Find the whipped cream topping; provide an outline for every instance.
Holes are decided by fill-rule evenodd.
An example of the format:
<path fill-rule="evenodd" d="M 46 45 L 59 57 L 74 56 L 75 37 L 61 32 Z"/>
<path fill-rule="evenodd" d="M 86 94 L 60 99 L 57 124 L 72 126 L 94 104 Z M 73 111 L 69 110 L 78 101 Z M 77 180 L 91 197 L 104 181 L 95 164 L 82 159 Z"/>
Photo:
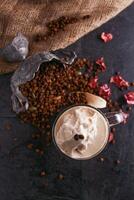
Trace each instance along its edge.
<path fill-rule="evenodd" d="M 59 121 L 59 126 L 57 129 L 56 137 L 56 141 L 61 150 L 68 155 L 73 158 L 79 158 L 84 157 L 91 153 L 94 153 L 92 152 L 93 148 L 95 152 L 96 150 L 96 142 L 97 142 L 99 138 L 98 137 L 99 131 L 98 133 L 98 128 L 97 123 L 98 125 L 98 113 L 93 109 L 88 108 L 83 106 L 77 106 L 73 108 L 64 113 L 60 120 Z M 103 129 L 105 128 L 104 123 L 102 124 L 102 120 L 99 120 L 99 122 L 103 125 Z M 106 132 L 106 129 L 102 131 Z M 92 146 L 92 150 L 91 149 Z"/>

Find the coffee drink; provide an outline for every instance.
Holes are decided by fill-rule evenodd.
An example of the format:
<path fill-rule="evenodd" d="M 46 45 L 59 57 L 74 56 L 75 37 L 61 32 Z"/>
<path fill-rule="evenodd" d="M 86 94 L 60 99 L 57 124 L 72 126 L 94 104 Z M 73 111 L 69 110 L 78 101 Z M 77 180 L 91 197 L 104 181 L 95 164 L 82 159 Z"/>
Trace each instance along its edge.
<path fill-rule="evenodd" d="M 85 159 L 93 157 L 103 149 L 107 142 L 109 133 L 109 126 L 107 121 L 105 117 L 97 110 L 89 106 L 75 106 L 70 108 L 63 112 L 57 120 L 54 129 L 54 135 L 55 141 L 57 145 L 63 153 L 72 158 L 77 159 Z"/>

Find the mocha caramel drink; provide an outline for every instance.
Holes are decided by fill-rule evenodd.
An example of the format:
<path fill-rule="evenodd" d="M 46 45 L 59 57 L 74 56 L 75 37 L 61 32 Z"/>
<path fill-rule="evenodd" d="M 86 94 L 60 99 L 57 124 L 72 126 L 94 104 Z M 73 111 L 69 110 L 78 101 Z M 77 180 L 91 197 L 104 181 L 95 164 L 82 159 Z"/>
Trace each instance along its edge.
<path fill-rule="evenodd" d="M 87 159 L 93 157 L 97 154 L 103 149 L 107 142 L 109 133 L 109 126 L 106 118 L 97 110 L 91 107 L 87 106 L 74 106 L 63 112 L 57 120 L 54 129 L 54 135 L 55 141 L 60 150 L 65 154 L 70 157 L 76 159 Z"/>

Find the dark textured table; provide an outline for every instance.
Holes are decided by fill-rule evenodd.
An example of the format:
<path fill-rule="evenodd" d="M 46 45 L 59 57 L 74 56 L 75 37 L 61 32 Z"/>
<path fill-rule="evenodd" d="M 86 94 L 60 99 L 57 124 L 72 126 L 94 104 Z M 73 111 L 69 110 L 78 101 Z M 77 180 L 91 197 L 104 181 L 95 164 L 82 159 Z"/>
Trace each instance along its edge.
<path fill-rule="evenodd" d="M 68 200 L 116 200 L 132 200 L 134 197 L 134 117 L 133 111 L 126 126 L 122 125 L 117 126 L 116 139 L 116 143 L 113 145 L 108 145 L 106 149 L 101 154 L 109 159 L 103 163 L 98 162 L 96 158 L 86 161 L 75 161 L 64 157 L 55 147 L 53 143 L 49 146 L 45 147 L 45 152 L 44 156 L 40 157 L 33 151 L 30 150 L 25 146 L 32 141 L 31 136 L 36 130 L 29 125 L 23 124 L 16 118 L 12 116 L 10 97 L 11 96 L 10 83 L 11 74 L 0 76 L 0 113 L 9 116 L 0 118 L 0 200 L 61 200 L 61 199 Z M 103 82 L 108 81 L 110 76 L 116 71 L 120 71 L 123 76 L 130 81 L 134 81 L 134 5 L 132 5 L 119 15 L 98 29 L 82 38 L 70 47 L 68 48 L 75 50 L 79 56 L 83 56 L 89 58 L 96 58 L 102 56 L 105 58 L 107 65 L 107 72 L 102 77 Z M 105 44 L 96 37 L 103 31 L 113 32 L 114 38 L 110 43 Z M 114 90 L 113 96 L 118 99 L 122 93 L 118 90 Z M 113 161 L 118 159 L 122 162 L 116 168 Z M 40 177 L 39 174 L 41 170 L 46 171 L 46 176 Z M 58 179 L 59 174 L 63 174 L 65 179 L 61 180 Z"/>

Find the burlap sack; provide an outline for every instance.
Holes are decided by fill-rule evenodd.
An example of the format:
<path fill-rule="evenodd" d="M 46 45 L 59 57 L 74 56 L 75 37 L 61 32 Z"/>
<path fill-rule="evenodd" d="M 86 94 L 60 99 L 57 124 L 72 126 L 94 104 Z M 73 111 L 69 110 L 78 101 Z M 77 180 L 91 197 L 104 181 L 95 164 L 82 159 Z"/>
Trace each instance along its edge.
<path fill-rule="evenodd" d="M 133 2 L 133 0 L 0 0 L 0 32 L 1 30 L 0 43 L 1 47 L 3 47 L 9 42 L 13 39 L 17 32 L 21 32 L 29 38 L 30 44 L 30 54 L 41 51 L 46 50 L 46 51 L 53 50 L 60 48 L 64 48 L 74 42 L 85 34 L 93 30 L 101 25 L 116 15 Z M 80 19 L 74 23 L 68 24 L 65 28 L 65 30 L 57 32 L 54 36 L 48 37 L 47 40 L 43 40 L 39 42 L 35 41 L 35 35 L 39 33 L 44 35 L 47 31 L 46 23 L 52 20 L 57 19 L 62 16 L 67 16 L 72 17 L 74 16 Z M 7 63 L 1 59 L 0 62 L 0 72 L 3 73 L 10 72 L 16 69 L 19 63 Z M 83 19 L 83 17 L 88 15 L 88 18 Z"/>

